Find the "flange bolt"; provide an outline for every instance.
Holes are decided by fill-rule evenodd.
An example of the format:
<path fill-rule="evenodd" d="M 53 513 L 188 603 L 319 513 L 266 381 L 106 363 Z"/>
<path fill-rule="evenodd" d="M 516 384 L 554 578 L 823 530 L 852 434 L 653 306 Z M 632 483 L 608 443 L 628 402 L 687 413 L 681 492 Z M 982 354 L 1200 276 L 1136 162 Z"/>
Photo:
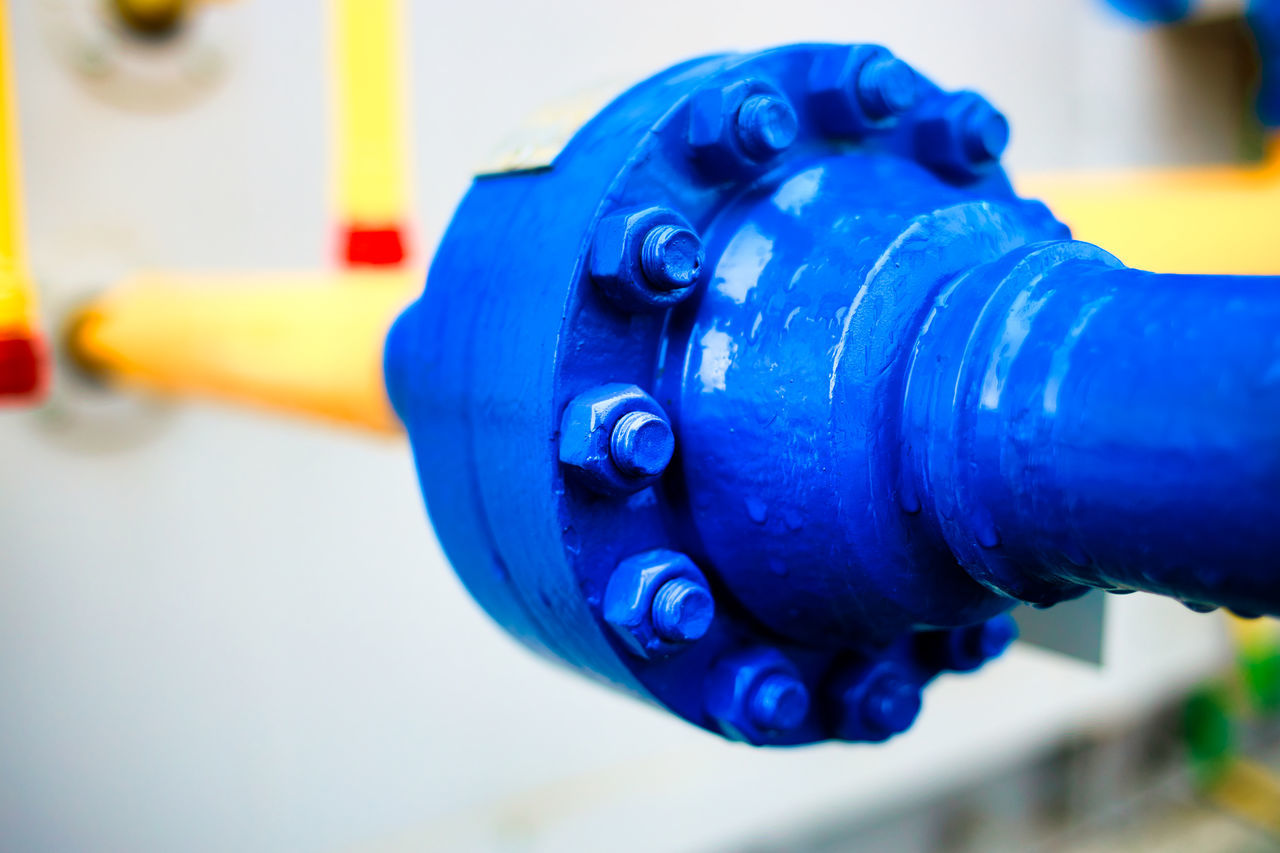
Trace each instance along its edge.
<path fill-rule="evenodd" d="M 980 99 L 966 112 L 961 129 L 964 149 L 973 162 L 980 163 L 998 160 L 1007 148 L 1010 138 L 1010 127 L 1006 118 L 986 101 Z"/>
<path fill-rule="evenodd" d="M 973 92 L 964 91 L 937 96 L 921 108 L 921 117 L 916 126 L 916 152 L 921 162 L 956 182 L 970 182 L 998 168 L 999 160 L 1007 148 L 1010 138 L 1010 127 L 1006 118 L 983 97 Z"/>
<path fill-rule="evenodd" d="M 751 159 L 757 162 L 764 162 L 783 152 L 795 142 L 798 132 L 798 120 L 795 110 L 786 99 L 772 94 L 755 94 L 745 99 L 739 108 L 736 121 L 736 132 L 743 149 Z"/>

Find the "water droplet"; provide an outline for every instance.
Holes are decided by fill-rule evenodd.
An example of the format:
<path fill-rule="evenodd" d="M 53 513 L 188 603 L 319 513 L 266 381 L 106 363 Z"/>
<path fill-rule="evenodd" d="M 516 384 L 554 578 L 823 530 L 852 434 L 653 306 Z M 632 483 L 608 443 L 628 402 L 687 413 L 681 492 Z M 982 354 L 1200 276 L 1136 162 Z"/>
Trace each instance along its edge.
<path fill-rule="evenodd" d="M 978 544 L 983 548 L 992 549 L 1000 545 L 999 535 L 992 520 L 985 510 L 980 509 L 972 514 L 969 520 L 969 525 Z"/>

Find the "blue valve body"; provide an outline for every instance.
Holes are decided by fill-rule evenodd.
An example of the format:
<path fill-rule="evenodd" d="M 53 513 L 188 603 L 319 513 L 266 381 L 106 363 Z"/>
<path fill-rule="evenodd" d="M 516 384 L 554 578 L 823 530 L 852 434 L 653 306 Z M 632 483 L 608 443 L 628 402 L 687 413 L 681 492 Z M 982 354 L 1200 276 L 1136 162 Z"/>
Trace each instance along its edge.
<path fill-rule="evenodd" d="M 879 741 L 911 726 L 925 685 L 943 671 L 970 671 L 1003 651 L 1015 633 L 1006 611 L 1021 601 L 1045 606 L 1095 588 L 1152 591 L 1253 612 L 1280 613 L 1280 300 L 1275 279 L 1158 276 L 1133 270 L 1070 235 L 1042 204 L 1016 197 L 998 163 L 1008 124 L 977 94 L 944 92 L 876 46 L 797 45 L 753 54 L 709 57 L 673 67 L 622 95 L 582 128 L 548 168 L 477 178 L 439 247 L 422 297 L 396 322 L 385 352 L 388 389 L 412 441 L 428 510 L 447 554 L 469 590 L 497 621 L 531 647 L 709 729 L 750 743 L 785 745 L 832 739 Z"/>

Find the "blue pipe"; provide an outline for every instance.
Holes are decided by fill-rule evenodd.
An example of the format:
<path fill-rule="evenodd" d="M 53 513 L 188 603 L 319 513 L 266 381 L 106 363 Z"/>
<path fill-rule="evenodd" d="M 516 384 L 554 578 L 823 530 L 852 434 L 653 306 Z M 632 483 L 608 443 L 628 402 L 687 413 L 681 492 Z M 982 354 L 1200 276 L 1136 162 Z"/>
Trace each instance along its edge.
<path fill-rule="evenodd" d="M 1280 613 L 1280 279 L 1158 276 L 1128 269 L 1099 248 L 1076 242 L 1043 204 L 1016 196 L 998 163 L 1010 135 L 1007 120 L 977 93 L 943 91 L 879 46 L 797 45 L 758 53 L 694 59 L 633 87 L 587 122 L 552 160 L 476 179 L 433 259 L 425 294 L 399 318 L 386 344 L 387 390 L 410 435 L 428 510 L 457 573 L 490 615 L 532 648 L 728 738 L 783 746 L 833 739 L 881 741 L 909 727 L 921 709 L 921 691 L 943 672 L 969 672 L 1001 654 L 1016 633 L 1007 611 L 1022 602 L 1045 606 L 1096 588 L 1169 594 L 1199 609 L 1222 604 L 1244 613 Z"/>
<path fill-rule="evenodd" d="M 1087 586 L 1122 592 L 1145 590 L 1176 597 L 1196 606 L 1226 606 L 1245 613 L 1280 612 L 1280 278 L 1160 275 L 1132 270 L 1089 244 L 1061 242 L 1036 245 L 961 275 L 940 294 L 916 343 L 906 400 L 909 491 L 965 568 L 983 583 L 1020 600 L 1048 606 Z"/>

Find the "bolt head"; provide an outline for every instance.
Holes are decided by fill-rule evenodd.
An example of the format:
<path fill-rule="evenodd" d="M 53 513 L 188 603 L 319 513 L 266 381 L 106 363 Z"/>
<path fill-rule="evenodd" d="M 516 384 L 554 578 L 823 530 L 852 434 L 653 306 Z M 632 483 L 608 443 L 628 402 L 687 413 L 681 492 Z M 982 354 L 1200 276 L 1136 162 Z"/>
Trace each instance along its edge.
<path fill-rule="evenodd" d="M 657 549 L 631 557 L 621 562 L 612 574 L 606 587 L 602 608 L 604 620 L 632 653 L 640 657 L 651 658 L 673 654 L 706 635 L 714 619 L 714 600 L 704 575 L 686 555 L 665 549 Z"/>
<path fill-rule="evenodd" d="M 1010 132 L 1007 119 L 981 96 L 973 92 L 958 92 L 940 95 L 922 109 L 922 116 L 915 129 L 915 148 L 918 159 L 941 175 L 957 183 L 971 182 L 998 168 L 999 159 L 1008 145 Z"/>
<path fill-rule="evenodd" d="M 818 125 L 830 135 L 856 138 L 895 127 L 899 118 L 913 110 L 918 102 L 920 89 L 916 71 L 879 45 L 858 45 L 847 48 L 832 48 L 817 55 L 811 68 L 808 81 L 809 101 Z"/>
<path fill-rule="evenodd" d="M 588 263 L 588 270 L 594 284 L 613 303 L 624 310 L 642 312 L 665 310 L 692 295 L 703 272 L 705 256 L 700 238 L 690 224 L 676 212 L 667 208 L 652 207 L 643 209 L 623 211 L 604 217 L 596 227 Z"/>
<path fill-rule="evenodd" d="M 976 162 L 999 160 L 1006 149 L 1010 139 L 1010 127 L 1007 119 L 984 100 L 974 105 L 967 113 L 963 121 L 962 131 L 966 153 Z"/>
<path fill-rule="evenodd" d="M 689 125 L 687 141 L 695 162 L 708 176 L 720 179 L 743 176 L 757 172 L 793 144 L 799 132 L 798 118 L 794 108 L 784 94 L 774 86 L 759 79 L 746 79 L 721 87 L 712 87 L 698 91 L 689 100 Z"/>
<path fill-rule="evenodd" d="M 602 494 L 620 495 L 633 493 L 653 484 L 664 472 L 674 453 L 674 437 L 668 420 L 660 405 L 636 385 L 611 383 L 581 394 L 567 405 L 562 416 L 559 443 L 559 459 L 577 481 Z"/>
<path fill-rule="evenodd" d="M 730 655 L 717 662 L 708 675 L 706 691 L 706 705 L 708 713 L 726 736 L 755 744 L 762 744 L 786 739 L 804 726 L 810 715 L 810 695 L 799 671 L 792 662 L 776 649 L 757 647 Z"/>

